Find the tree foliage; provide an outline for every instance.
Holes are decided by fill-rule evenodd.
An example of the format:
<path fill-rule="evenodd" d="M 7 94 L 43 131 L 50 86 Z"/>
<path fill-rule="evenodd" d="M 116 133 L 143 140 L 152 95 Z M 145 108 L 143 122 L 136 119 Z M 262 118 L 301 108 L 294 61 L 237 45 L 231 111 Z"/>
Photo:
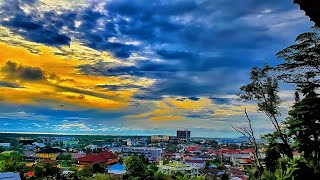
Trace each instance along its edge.
<path fill-rule="evenodd" d="M 284 82 L 291 83 L 295 84 L 301 91 L 306 90 L 311 87 L 312 89 L 320 87 L 320 39 L 319 28 L 314 27 L 312 32 L 308 32 L 300 34 L 296 39 L 294 44 L 284 49 L 277 53 L 277 56 L 285 60 L 285 62 L 275 67 L 274 69 L 279 72 L 279 79 L 283 80 Z"/>
<path fill-rule="evenodd" d="M 294 44 L 277 53 L 278 57 L 284 59 L 283 63 L 273 67 L 266 66 L 262 68 L 253 67 L 250 76 L 250 83 L 240 89 L 244 92 L 239 96 L 243 99 L 256 101 L 260 111 L 263 111 L 270 119 L 276 130 L 275 132 L 265 135 L 264 138 L 268 140 L 265 162 L 266 168 L 260 176 L 252 179 L 301 180 L 304 179 L 318 179 L 320 176 L 320 98 L 319 94 L 320 82 L 320 32 L 318 28 L 313 28 L 313 31 L 300 34 L 296 39 Z M 295 92 L 291 95 L 296 100 L 288 113 L 288 116 L 283 123 L 281 127 L 277 119 L 280 114 L 279 107 L 281 101 L 278 95 L 279 89 L 277 80 L 295 85 Z M 299 158 L 292 156 L 292 151 L 297 151 L 302 154 Z"/>
<path fill-rule="evenodd" d="M 278 118 L 280 114 L 279 106 L 282 102 L 278 94 L 279 90 L 278 80 L 271 75 L 270 72 L 271 67 L 266 64 L 263 68 L 255 67 L 251 70 L 250 75 L 250 83 L 241 87 L 240 90 L 243 92 L 239 96 L 240 98 L 249 101 L 255 101 L 258 107 L 258 110 L 264 112 L 270 120 L 275 129 L 279 139 L 282 141 L 284 149 L 283 150 L 284 154 L 292 158 L 292 152 L 287 138 L 280 125 Z"/>

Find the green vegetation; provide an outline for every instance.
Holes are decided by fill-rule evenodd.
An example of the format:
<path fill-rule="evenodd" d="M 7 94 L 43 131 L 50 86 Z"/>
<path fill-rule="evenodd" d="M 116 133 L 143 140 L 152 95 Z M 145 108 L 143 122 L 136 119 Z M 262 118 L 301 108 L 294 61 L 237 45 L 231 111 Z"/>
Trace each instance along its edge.
<path fill-rule="evenodd" d="M 288 47 L 277 53 L 277 56 L 285 60 L 285 62 L 274 67 L 266 66 L 262 68 L 254 67 L 251 72 L 250 77 L 251 82 L 247 85 L 241 87 L 242 93 L 240 97 L 246 100 L 255 101 L 260 111 L 265 113 L 275 128 L 275 132 L 263 136 L 268 142 L 266 149 L 265 168 L 256 165 L 256 167 L 250 171 L 250 179 L 287 180 L 317 179 L 320 175 L 320 98 L 319 94 L 320 82 L 320 34 L 318 28 L 313 28 L 312 32 L 303 33 L 296 38 L 296 43 Z M 282 102 L 278 94 L 279 90 L 279 82 L 293 84 L 296 91 L 291 95 L 296 99 L 288 113 L 288 117 L 282 122 L 278 119 L 280 115 L 280 105 Z M 295 157 L 293 152 L 301 153 L 298 157 Z"/>

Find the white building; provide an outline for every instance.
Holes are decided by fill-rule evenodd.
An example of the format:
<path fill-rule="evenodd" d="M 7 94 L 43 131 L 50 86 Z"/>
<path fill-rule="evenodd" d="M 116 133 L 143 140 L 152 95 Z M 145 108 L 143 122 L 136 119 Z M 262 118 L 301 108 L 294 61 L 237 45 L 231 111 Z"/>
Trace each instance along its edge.
<path fill-rule="evenodd" d="M 96 145 L 89 145 L 85 147 L 85 149 L 89 149 L 93 150 L 98 149 L 98 146 Z"/>
<path fill-rule="evenodd" d="M 163 164 L 161 160 L 160 163 L 158 167 L 158 171 L 168 175 L 173 174 L 181 173 L 187 176 L 194 177 L 199 175 L 199 168 L 194 166 L 191 166 L 185 163 L 175 162 L 164 165 Z"/>
<path fill-rule="evenodd" d="M 150 161 L 154 162 L 158 160 L 162 155 L 163 151 L 161 148 L 147 147 L 123 147 L 122 150 L 123 156 L 124 158 L 129 156 L 132 155 L 142 155 L 146 157 Z"/>
<path fill-rule="evenodd" d="M 233 166 L 239 167 L 244 166 L 251 166 L 252 162 L 252 159 L 250 155 L 248 154 L 233 154 L 230 159 L 231 162 Z"/>
<path fill-rule="evenodd" d="M 200 159 L 186 159 L 184 160 L 185 164 L 186 164 L 190 166 L 201 168 L 205 168 L 205 161 Z"/>
<path fill-rule="evenodd" d="M 192 159 L 198 159 L 206 161 L 212 161 L 216 159 L 214 156 L 206 154 L 201 154 L 203 155 L 197 155 L 192 157 Z"/>

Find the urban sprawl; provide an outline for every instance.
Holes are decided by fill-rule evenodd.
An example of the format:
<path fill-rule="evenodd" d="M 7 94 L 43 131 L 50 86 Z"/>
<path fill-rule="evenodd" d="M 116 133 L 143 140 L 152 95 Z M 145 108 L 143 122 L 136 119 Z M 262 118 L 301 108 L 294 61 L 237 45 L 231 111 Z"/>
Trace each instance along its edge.
<path fill-rule="evenodd" d="M 145 159 L 146 163 L 153 166 L 156 172 L 169 176 L 181 176 L 191 179 L 197 178 L 210 179 L 247 179 L 246 169 L 251 167 L 254 162 L 252 147 L 245 138 L 231 139 L 221 139 L 191 138 L 191 132 L 188 130 L 177 130 L 176 136 L 158 135 L 136 137 L 112 136 L 85 136 L 25 135 L 6 135 L 1 138 L 0 149 L 0 169 L 2 176 L 14 179 L 87 179 L 93 178 L 99 179 L 124 179 L 130 170 L 128 159 L 136 157 Z M 263 144 L 259 144 L 259 152 L 258 156 L 262 161 L 265 155 Z"/>

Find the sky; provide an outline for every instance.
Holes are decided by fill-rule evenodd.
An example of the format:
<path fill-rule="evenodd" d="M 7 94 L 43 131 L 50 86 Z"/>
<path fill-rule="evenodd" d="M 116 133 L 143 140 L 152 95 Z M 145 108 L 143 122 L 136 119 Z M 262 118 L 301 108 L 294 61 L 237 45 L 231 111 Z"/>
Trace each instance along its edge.
<path fill-rule="evenodd" d="M 245 119 L 243 111 L 246 108 L 253 122 L 254 128 L 258 135 L 272 131 L 272 127 L 263 113 L 259 113 L 254 103 L 241 101 L 237 96 L 240 86 L 248 83 L 248 73 L 253 66 L 261 66 L 266 63 L 273 65 L 283 62 L 274 55 L 282 49 L 294 43 L 295 37 L 303 32 L 309 31 L 313 24 L 292 0 L 268 0 L 264 1 L 250 0 L 235 1 L 231 0 L 152 0 L 55 0 L 0 0 L 0 132 L 22 132 L 45 133 L 128 135 L 142 135 L 163 134 L 174 135 L 177 129 L 190 129 L 192 137 L 235 137 L 242 136 L 231 128 L 230 124 L 242 125 Z M 286 101 L 280 106 L 285 115 L 292 101 L 293 94 L 291 88 L 281 88 L 280 95 Z"/>

